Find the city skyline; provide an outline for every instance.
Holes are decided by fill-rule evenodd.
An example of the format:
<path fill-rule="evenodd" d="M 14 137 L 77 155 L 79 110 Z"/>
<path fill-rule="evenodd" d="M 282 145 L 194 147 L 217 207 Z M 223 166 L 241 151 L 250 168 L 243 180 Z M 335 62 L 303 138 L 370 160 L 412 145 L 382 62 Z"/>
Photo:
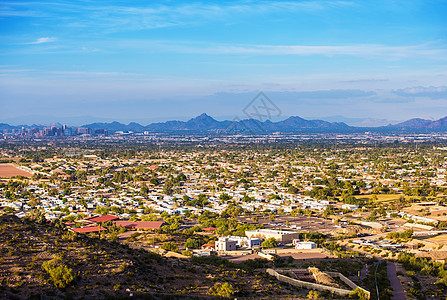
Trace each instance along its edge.
<path fill-rule="evenodd" d="M 342 116 L 346 118 L 368 118 L 400 121 L 417 117 L 436 119 L 447 116 L 447 70 L 446 23 L 443 12 L 447 9 L 446 1 L 396 1 L 383 3 L 363 3 L 359 1 L 322 1 L 264 2 L 240 1 L 214 2 L 184 4 L 178 1 L 144 3 L 140 1 L 110 1 L 107 5 L 88 1 L 61 1 L 54 3 L 32 2 L 2 2 L 0 10 L 2 32 L 0 64 L 0 89 L 1 121 L 37 116 L 55 116 L 69 119 L 92 116 L 92 121 L 105 120 L 152 122 L 180 118 L 184 120 L 205 112 L 221 120 L 242 115 L 242 110 L 259 91 L 264 91 L 284 113 L 284 117 L 296 115 L 308 119 Z"/>

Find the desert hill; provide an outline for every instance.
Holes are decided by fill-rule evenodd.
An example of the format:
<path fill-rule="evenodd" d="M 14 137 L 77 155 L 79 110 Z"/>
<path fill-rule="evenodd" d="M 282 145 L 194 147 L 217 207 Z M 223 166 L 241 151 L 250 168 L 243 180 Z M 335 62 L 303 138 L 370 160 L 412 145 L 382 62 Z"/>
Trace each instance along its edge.
<path fill-rule="evenodd" d="M 205 264 L 183 259 L 168 258 L 143 250 L 133 249 L 128 246 L 95 237 L 76 234 L 48 223 L 39 224 L 33 221 L 3 214 L 0 218 L 0 249 L 1 253 L 0 274 L 0 298 L 6 299 L 41 298 L 79 298 L 96 299 L 128 297 L 131 293 L 134 298 L 164 299 L 215 298 L 216 286 L 227 283 L 233 287 L 235 297 L 252 297 L 257 299 L 275 296 L 296 294 L 296 290 L 290 287 L 281 287 L 271 282 L 264 272 L 250 272 L 234 266 Z"/>

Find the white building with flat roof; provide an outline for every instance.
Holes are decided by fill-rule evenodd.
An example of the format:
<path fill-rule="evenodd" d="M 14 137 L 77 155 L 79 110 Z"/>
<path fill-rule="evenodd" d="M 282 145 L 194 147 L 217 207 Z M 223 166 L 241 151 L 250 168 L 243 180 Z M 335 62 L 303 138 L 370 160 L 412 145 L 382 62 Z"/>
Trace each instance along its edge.
<path fill-rule="evenodd" d="M 232 251 L 236 250 L 237 242 L 236 240 L 231 240 L 230 238 L 226 237 L 218 237 L 220 238 L 216 241 L 215 242 L 215 247 L 216 251 Z"/>
<path fill-rule="evenodd" d="M 279 242 L 287 243 L 299 238 L 299 234 L 298 232 L 286 231 L 279 230 L 263 229 L 257 229 L 255 230 L 250 230 L 245 232 L 245 233 L 248 238 L 255 238 L 268 239 L 273 237 L 274 238 Z"/>
<path fill-rule="evenodd" d="M 295 249 L 314 249 L 316 248 L 316 244 L 314 242 L 308 241 L 303 241 L 295 240 L 294 239 L 293 244 L 295 247 Z"/>
<path fill-rule="evenodd" d="M 261 242 L 261 239 L 259 238 L 252 238 L 236 236 L 229 236 L 228 238 L 237 242 L 237 246 L 241 247 L 252 248 L 255 246 L 260 246 Z"/>

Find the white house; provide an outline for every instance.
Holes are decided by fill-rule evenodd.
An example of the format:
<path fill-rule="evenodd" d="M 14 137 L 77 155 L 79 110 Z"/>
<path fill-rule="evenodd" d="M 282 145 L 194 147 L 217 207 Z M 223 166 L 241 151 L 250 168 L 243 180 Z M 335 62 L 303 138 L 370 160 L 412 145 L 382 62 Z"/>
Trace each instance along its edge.
<path fill-rule="evenodd" d="M 315 243 L 310 241 L 305 241 L 293 240 L 293 244 L 295 247 L 295 249 L 315 249 L 316 247 Z"/>
<path fill-rule="evenodd" d="M 216 251 L 232 251 L 236 250 L 237 242 L 236 240 L 231 240 L 230 238 L 226 237 L 221 237 L 216 241 L 215 242 L 215 247 Z"/>
<path fill-rule="evenodd" d="M 349 204 L 343 204 L 342 207 L 342 209 L 355 210 L 357 210 L 359 207 L 357 205 Z"/>

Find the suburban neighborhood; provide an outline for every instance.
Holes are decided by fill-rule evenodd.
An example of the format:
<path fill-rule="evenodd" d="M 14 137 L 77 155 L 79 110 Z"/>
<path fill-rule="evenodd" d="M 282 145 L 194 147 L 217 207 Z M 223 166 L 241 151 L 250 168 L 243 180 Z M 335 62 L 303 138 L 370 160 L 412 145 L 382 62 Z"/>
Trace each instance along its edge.
<path fill-rule="evenodd" d="M 223 148 L 215 145 L 183 144 L 182 149 L 166 145 L 146 149 L 135 145 L 92 148 L 60 145 L 49 146 L 35 143 L 25 146 L 11 142 L 2 151 L 0 205 L 4 214 L 12 214 L 21 219 L 42 219 L 74 233 L 111 241 L 164 256 L 179 259 L 218 257 L 236 263 L 261 260 L 275 262 L 279 259 L 289 259 L 294 268 L 303 269 L 303 263 L 317 268 L 326 259 L 355 259 L 359 268 L 344 275 L 358 288 L 370 297 L 371 289 L 358 274 L 372 272 L 371 267 L 385 259 L 400 271 L 394 274 L 407 297 L 420 297 L 428 294 L 445 295 L 441 286 L 446 279 L 443 266 L 447 255 L 447 213 L 446 148 L 437 146 L 416 146 L 403 144 L 395 147 L 351 144 L 343 145 L 286 145 L 274 148 L 247 144 L 230 144 Z M 418 270 L 431 284 L 414 288 L 415 278 L 405 266 L 408 255 L 429 264 L 438 271 L 428 272 Z M 293 276 L 293 285 L 303 288 L 309 287 Z M 279 278 L 288 275 L 279 269 L 269 272 Z M 396 287 L 384 287 L 384 293 L 391 297 Z M 350 292 L 340 291 L 340 296 Z"/>

